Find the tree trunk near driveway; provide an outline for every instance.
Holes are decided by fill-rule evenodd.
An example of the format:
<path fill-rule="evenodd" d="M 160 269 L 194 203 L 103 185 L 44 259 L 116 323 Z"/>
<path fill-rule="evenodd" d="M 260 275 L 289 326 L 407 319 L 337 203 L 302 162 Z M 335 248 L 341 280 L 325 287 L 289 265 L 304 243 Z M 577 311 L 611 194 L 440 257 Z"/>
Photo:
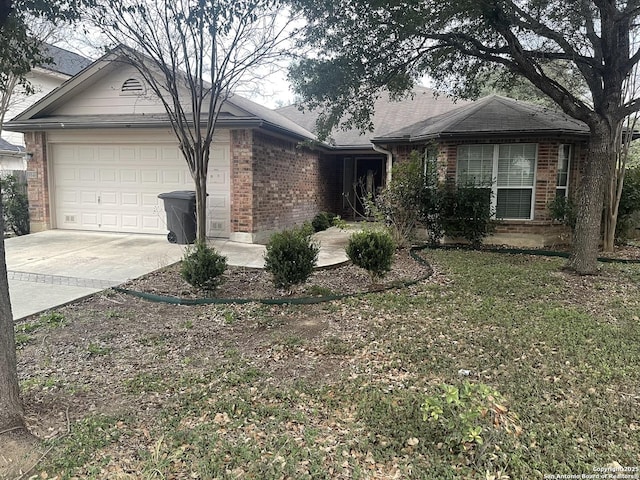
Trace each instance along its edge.
<path fill-rule="evenodd" d="M 4 223 L 2 205 L 0 201 L 0 432 L 10 430 L 26 428 L 23 417 L 23 407 L 20 399 L 17 372 L 16 352 L 13 317 L 10 302 L 5 254 L 4 231 Z"/>

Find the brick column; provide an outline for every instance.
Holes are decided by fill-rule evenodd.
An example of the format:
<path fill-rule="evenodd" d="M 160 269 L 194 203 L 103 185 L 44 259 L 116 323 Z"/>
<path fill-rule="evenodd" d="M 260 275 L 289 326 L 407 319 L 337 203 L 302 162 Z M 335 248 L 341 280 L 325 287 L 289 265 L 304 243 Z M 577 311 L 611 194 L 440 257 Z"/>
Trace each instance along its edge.
<path fill-rule="evenodd" d="M 231 130 L 231 205 L 231 240 L 249 243 L 253 243 L 254 224 L 253 213 L 253 132 L 249 130 Z"/>
<path fill-rule="evenodd" d="M 31 155 L 27 160 L 27 176 L 30 222 L 31 232 L 35 232 L 52 229 L 51 218 L 48 173 L 48 165 L 46 145 L 46 132 L 29 132 L 25 134 L 26 153 Z"/>

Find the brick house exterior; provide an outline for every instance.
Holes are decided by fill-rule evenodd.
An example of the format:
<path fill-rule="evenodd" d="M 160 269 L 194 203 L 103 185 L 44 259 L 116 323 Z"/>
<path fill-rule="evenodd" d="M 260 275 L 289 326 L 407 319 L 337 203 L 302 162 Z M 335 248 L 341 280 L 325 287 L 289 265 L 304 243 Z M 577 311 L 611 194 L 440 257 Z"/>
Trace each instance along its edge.
<path fill-rule="evenodd" d="M 565 228 L 552 222 L 547 205 L 559 192 L 570 197 L 577 188 L 589 133 L 585 125 L 562 114 L 495 95 L 475 102 L 458 102 L 434 95 L 430 89 L 418 88 L 413 96 L 397 104 L 385 97 L 376 102 L 373 133 L 336 130 L 329 141 L 318 142 L 313 132 L 318 112 L 304 112 L 292 106 L 274 111 L 235 95 L 224 104 L 210 151 L 207 209 L 207 235 L 245 242 L 265 242 L 271 233 L 307 222 L 322 210 L 349 216 L 362 209 L 357 190 L 365 179 L 366 188 L 378 192 L 389 181 L 392 163 L 405 161 L 412 151 L 423 152 L 436 150 L 441 180 L 450 182 L 482 176 L 494 180 L 495 205 L 502 216 L 494 242 L 536 245 L 555 243 L 568 236 Z M 7 124 L 7 129 L 25 133 L 28 168 L 28 188 L 32 232 L 51 228 L 166 234 L 165 213 L 157 195 L 170 190 L 193 190 L 193 182 L 159 99 L 145 94 L 132 95 L 124 86 L 137 82 L 146 91 L 134 69 L 119 61 L 115 51 L 95 62 Z"/>
<path fill-rule="evenodd" d="M 466 148 L 481 150 L 482 146 L 494 147 L 506 150 L 511 146 L 535 146 L 535 156 L 531 182 L 527 189 L 531 191 L 531 213 L 522 218 L 499 218 L 495 234 L 486 241 L 493 243 L 502 243 L 521 246 L 544 246 L 570 242 L 570 230 L 551 218 L 549 205 L 560 192 L 572 199 L 579 186 L 581 175 L 581 170 L 587 150 L 588 130 L 585 125 L 556 112 L 550 112 L 536 106 L 497 96 L 492 96 L 436 117 L 389 134 L 377 137 L 373 141 L 392 152 L 395 163 L 406 161 L 414 150 L 425 155 L 429 149 L 437 151 L 438 174 L 440 182 L 458 182 L 459 152 Z M 561 186 L 559 173 L 561 149 L 569 148 L 568 170 Z M 506 177 L 494 167 L 492 178 L 494 194 L 500 187 L 500 179 Z"/>
<path fill-rule="evenodd" d="M 26 149 L 29 154 L 27 158 L 27 190 L 29 202 L 29 210 L 31 231 L 34 232 L 52 229 L 51 220 L 51 214 L 49 188 L 49 180 L 46 141 L 46 132 L 27 132 L 24 137 Z"/>
<path fill-rule="evenodd" d="M 438 142 L 439 182 L 455 182 L 457 175 L 456 171 L 458 146 L 463 145 L 525 143 L 537 143 L 537 160 L 533 215 L 533 219 L 524 221 L 514 220 L 499 220 L 494 236 L 488 238 L 488 242 L 537 247 L 568 243 L 570 239 L 570 229 L 552 220 L 550 216 L 549 205 L 556 197 L 559 145 L 570 144 L 575 147 L 573 161 L 570 166 L 569 181 L 572 197 L 579 186 L 579 167 L 583 162 L 587 146 L 584 139 L 568 138 L 545 138 L 523 137 L 521 138 L 463 139 Z M 396 162 L 408 161 L 412 152 L 424 152 L 427 148 L 431 148 L 430 144 L 415 144 L 410 145 L 396 145 L 391 148 Z"/>
<path fill-rule="evenodd" d="M 247 130 L 233 130 L 231 148 L 232 168 L 231 229 L 236 239 L 261 243 L 266 241 L 271 233 L 296 225 L 300 225 L 322 211 L 337 211 L 340 196 L 338 180 L 340 172 L 334 160 L 316 151 L 299 147 L 297 142 L 290 139 L 276 138 L 257 131 Z"/>
<path fill-rule="evenodd" d="M 32 232 L 55 228 L 140 233 L 162 233 L 167 231 L 165 211 L 158 194 L 175 190 L 193 190 L 193 183 L 162 104 L 149 91 L 135 69 L 120 61 L 118 51 L 113 51 L 95 62 L 65 84 L 23 112 L 6 125 L 8 130 L 25 132 L 28 163 L 28 188 Z M 301 144 L 316 140 L 313 134 L 285 117 L 239 96 L 232 96 L 222 107 L 210 153 L 209 174 L 207 180 L 207 235 L 245 242 L 265 242 L 272 232 L 295 226 L 312 219 L 319 211 L 337 211 L 341 198 L 341 165 L 326 144 L 311 148 Z M 140 85 L 134 95 L 125 87 L 131 84 Z"/>
<path fill-rule="evenodd" d="M 237 241 L 263 243 L 272 232 L 304 223 L 321 211 L 337 211 L 340 198 L 339 183 L 340 171 L 334 159 L 319 152 L 299 147 L 295 140 L 280 138 L 250 129 L 230 130 L 231 142 L 231 197 L 230 201 L 231 217 L 231 237 Z M 53 229 L 47 153 L 47 132 L 27 132 L 25 136 L 27 150 L 30 154 L 28 161 L 28 185 L 29 207 L 32 232 Z"/>

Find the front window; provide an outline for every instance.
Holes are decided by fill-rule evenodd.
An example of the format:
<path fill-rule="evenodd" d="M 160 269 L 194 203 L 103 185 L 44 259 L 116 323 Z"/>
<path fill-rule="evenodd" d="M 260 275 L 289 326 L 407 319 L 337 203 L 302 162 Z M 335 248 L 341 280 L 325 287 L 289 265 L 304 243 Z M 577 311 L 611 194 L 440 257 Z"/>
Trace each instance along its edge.
<path fill-rule="evenodd" d="M 533 219 L 534 191 L 537 148 L 537 144 L 505 144 L 503 145 L 467 145 L 458 147 L 457 168 L 457 180 L 459 184 L 491 185 L 493 206 L 496 212 L 496 217 L 504 219 Z"/>

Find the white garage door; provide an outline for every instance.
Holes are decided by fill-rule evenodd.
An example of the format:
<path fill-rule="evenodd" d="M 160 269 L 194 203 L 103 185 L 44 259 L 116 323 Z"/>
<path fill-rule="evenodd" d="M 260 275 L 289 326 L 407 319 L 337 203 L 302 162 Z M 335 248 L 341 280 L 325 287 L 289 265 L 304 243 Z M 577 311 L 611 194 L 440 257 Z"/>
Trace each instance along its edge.
<path fill-rule="evenodd" d="M 158 198 L 158 194 L 177 190 L 194 190 L 194 183 L 177 147 L 171 144 L 144 145 L 128 144 L 79 145 L 75 144 L 49 144 L 49 153 L 53 168 L 52 196 L 56 228 L 118 232 L 167 234 L 166 217 L 163 201 Z M 212 146 L 208 183 L 209 196 L 207 202 L 207 235 L 213 237 L 229 237 L 230 213 L 229 203 L 230 179 L 229 146 L 223 144 Z"/>

